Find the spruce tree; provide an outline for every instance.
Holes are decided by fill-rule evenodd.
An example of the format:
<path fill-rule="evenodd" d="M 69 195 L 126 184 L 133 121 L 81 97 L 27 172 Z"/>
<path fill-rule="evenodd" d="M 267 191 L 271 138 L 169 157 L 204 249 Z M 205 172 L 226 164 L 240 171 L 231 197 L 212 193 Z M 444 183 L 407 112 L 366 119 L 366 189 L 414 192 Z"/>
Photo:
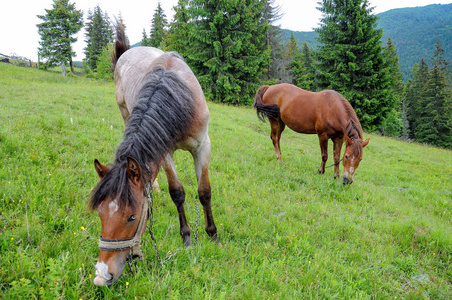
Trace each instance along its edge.
<path fill-rule="evenodd" d="M 86 56 L 85 60 L 89 65 L 92 70 L 96 70 L 97 66 L 98 59 L 102 52 L 104 48 L 106 48 L 108 44 L 113 42 L 113 32 L 109 18 L 106 12 L 104 15 L 101 9 L 98 4 L 94 9 L 94 11 L 88 11 L 88 21 L 86 25 L 86 41 L 85 56 Z"/>
<path fill-rule="evenodd" d="M 110 81 L 113 79 L 114 75 L 114 71 L 112 67 L 111 56 L 111 54 L 115 51 L 114 48 L 113 44 L 107 44 L 103 49 L 101 53 L 98 57 L 97 60 L 96 73 L 95 75 L 97 79 L 101 79 Z"/>
<path fill-rule="evenodd" d="M 435 41 L 434 50 L 434 54 L 432 58 L 433 62 L 437 65 L 438 70 L 446 79 L 446 81 L 449 81 L 450 75 L 450 71 L 449 67 L 451 63 L 444 58 L 445 52 L 444 48 L 443 48 L 441 40 L 440 40 L 438 36 L 436 43 Z"/>
<path fill-rule="evenodd" d="M 160 48 L 164 51 L 165 38 L 166 40 L 168 22 L 167 21 L 166 16 L 161 6 L 160 2 L 158 2 L 158 5 L 155 11 L 152 22 L 148 45 L 153 47 Z"/>
<path fill-rule="evenodd" d="M 426 97 L 421 98 L 421 107 L 423 110 L 415 134 L 418 142 L 431 144 L 439 147 L 452 148 L 452 132 L 448 118 L 446 105 L 448 100 L 452 96 L 450 88 L 447 78 L 447 68 L 448 62 L 443 58 L 444 50 L 439 40 L 435 43 L 435 50 L 432 58 L 433 64 L 430 73 L 429 79 L 426 86 Z"/>
<path fill-rule="evenodd" d="M 402 74 L 400 70 L 399 59 L 395 47 L 390 38 L 389 38 L 386 45 L 383 50 L 384 62 L 384 71 L 388 80 L 388 89 L 389 91 L 388 96 L 391 100 L 390 101 L 395 105 L 391 111 L 387 115 L 382 122 L 381 131 L 383 135 L 394 136 L 394 137 L 399 136 L 402 129 L 403 121 L 403 117 L 401 103 L 403 93 Z"/>
<path fill-rule="evenodd" d="M 150 42 L 145 29 L 143 27 L 142 37 L 143 35 L 141 42 L 141 46 L 150 46 Z"/>
<path fill-rule="evenodd" d="M 305 81 L 304 75 L 305 71 L 301 63 L 300 58 L 300 51 L 297 44 L 297 40 L 296 40 L 293 32 L 292 31 L 289 40 L 285 45 L 285 49 L 283 54 L 283 58 L 286 62 L 286 67 L 288 75 L 286 78 L 287 82 L 291 82 L 296 85 L 301 84 Z"/>
<path fill-rule="evenodd" d="M 292 83 L 297 86 L 303 89 L 311 91 L 314 89 L 314 75 L 313 66 L 312 53 L 308 46 L 306 42 L 304 42 L 301 52 L 296 54 L 294 58 L 290 64 L 290 70 L 292 77 Z"/>
<path fill-rule="evenodd" d="M 284 31 L 279 27 L 281 26 L 274 23 L 281 19 L 282 15 L 281 11 L 281 7 L 275 4 L 275 0 L 267 0 L 266 3 L 263 17 L 265 21 L 269 26 L 266 35 L 266 45 L 271 49 L 270 54 L 268 58 L 268 62 L 267 67 L 263 74 L 266 80 L 272 80 L 268 83 L 273 84 L 282 80 L 284 74 L 286 74 L 286 61 L 282 58 L 284 50 L 283 41 Z"/>
<path fill-rule="evenodd" d="M 299 48 L 297 44 L 297 40 L 296 40 L 293 32 L 291 32 L 291 34 L 285 48 L 284 57 L 285 58 L 289 60 L 292 60 L 296 55 L 300 53 L 300 52 Z"/>
<path fill-rule="evenodd" d="M 58 65 L 62 65 L 64 74 L 64 64 L 69 62 L 72 74 L 74 71 L 72 56 L 76 54 L 72 51 L 72 44 L 76 42 L 78 38 L 72 37 L 83 27 L 83 15 L 82 11 L 75 8 L 75 4 L 69 2 L 69 0 L 54 0 L 53 2 L 52 9 L 45 9 L 46 14 L 36 16 L 44 22 L 37 24 L 39 34 L 41 37 L 40 46 L 38 49 L 38 55 L 41 63 L 45 68 Z"/>
<path fill-rule="evenodd" d="M 409 140 L 411 133 L 411 132 L 408 119 L 408 105 L 406 87 L 403 90 L 403 92 L 401 104 L 401 112 L 402 124 L 400 138 L 404 140 Z"/>
<path fill-rule="evenodd" d="M 179 0 L 177 5 L 173 8 L 175 11 L 174 19 L 170 26 L 167 37 L 168 50 L 177 52 L 185 57 L 189 51 L 187 49 L 189 44 L 188 39 L 189 32 L 190 20 L 188 13 L 188 0 Z"/>
<path fill-rule="evenodd" d="M 252 0 L 191 0 L 190 5 L 190 18 L 195 25 L 191 28 L 188 61 L 197 75 L 207 97 L 214 101 L 235 104 L 250 104 L 260 82 L 259 78 L 264 68 L 268 64 L 269 50 L 266 44 L 266 35 L 268 26 L 263 17 L 266 1 Z"/>
<path fill-rule="evenodd" d="M 302 65 L 305 70 L 306 79 L 305 84 L 302 88 L 306 89 L 310 91 L 314 91 L 318 89 L 317 88 L 315 80 L 315 72 L 314 61 L 313 56 L 314 58 L 314 53 L 312 49 L 308 46 L 307 42 L 304 42 L 301 51 L 300 59 L 301 58 Z"/>
<path fill-rule="evenodd" d="M 416 133 L 421 119 L 425 113 L 425 104 L 421 100 L 427 97 L 427 85 L 430 76 L 429 72 L 429 68 L 424 58 L 422 58 L 419 64 L 415 64 L 410 75 L 410 78 L 407 83 L 407 88 L 406 95 L 407 105 L 406 109 L 407 113 L 407 119 L 409 124 L 410 132 L 410 139 L 416 139 Z"/>
<path fill-rule="evenodd" d="M 395 105 L 394 100 L 390 95 L 388 73 L 384 70 L 385 66 L 384 57 L 382 53 L 381 40 L 383 33 L 381 29 L 376 29 L 377 17 L 371 13 L 374 8 L 370 8 L 368 0 L 322 0 L 322 6 L 318 8 L 323 14 L 320 28 L 316 29 L 320 44 L 317 57 L 318 68 L 317 77 L 319 88 L 326 88 L 333 89 L 341 93 L 350 101 L 358 116 L 364 129 L 372 131 L 378 128 L 388 113 Z"/>

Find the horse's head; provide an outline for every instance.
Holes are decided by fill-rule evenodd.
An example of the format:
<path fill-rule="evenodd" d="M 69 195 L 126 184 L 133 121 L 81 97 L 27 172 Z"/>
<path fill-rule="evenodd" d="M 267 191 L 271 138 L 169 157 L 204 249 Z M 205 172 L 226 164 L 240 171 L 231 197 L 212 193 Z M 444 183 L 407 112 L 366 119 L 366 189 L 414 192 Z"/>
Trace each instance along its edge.
<path fill-rule="evenodd" d="M 95 272 L 94 285 L 110 285 L 118 279 L 122 272 L 129 255 L 130 254 L 141 256 L 139 249 L 140 240 L 145 228 L 148 215 L 148 204 L 145 192 L 140 165 L 134 158 L 127 158 L 126 173 L 120 176 L 122 170 L 117 170 L 117 166 L 109 167 L 102 165 L 99 161 L 95 160 L 95 168 L 100 179 L 99 183 L 93 191 L 91 202 L 91 208 L 97 209 L 101 222 L 101 237 L 99 243 L 100 252 Z M 123 182 L 116 180 L 119 177 L 125 177 Z"/>
<path fill-rule="evenodd" d="M 362 140 L 353 138 L 346 137 L 346 147 L 343 158 L 344 174 L 342 184 L 352 184 L 355 173 L 362 159 L 363 155 L 363 149 L 369 142 L 369 138 L 363 142 Z"/>

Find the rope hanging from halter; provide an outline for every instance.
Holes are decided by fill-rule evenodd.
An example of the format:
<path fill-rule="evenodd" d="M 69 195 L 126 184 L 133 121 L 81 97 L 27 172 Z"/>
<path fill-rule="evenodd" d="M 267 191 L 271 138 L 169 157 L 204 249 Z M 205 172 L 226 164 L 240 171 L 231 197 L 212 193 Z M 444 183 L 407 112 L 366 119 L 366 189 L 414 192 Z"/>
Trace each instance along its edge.
<path fill-rule="evenodd" d="M 139 260 L 143 260 L 143 254 L 140 249 L 140 245 L 141 237 L 146 227 L 147 218 L 149 213 L 150 202 L 150 198 L 146 196 L 146 200 L 143 203 L 142 211 L 140 221 L 134 236 L 132 238 L 124 239 L 107 239 L 100 237 L 99 242 L 99 249 L 106 251 L 119 251 L 128 249 L 132 248 L 132 256 L 138 256 Z"/>
<path fill-rule="evenodd" d="M 324 168 L 329 168 L 337 165 L 344 159 L 341 159 L 337 162 L 332 164 L 332 165 L 326 167 Z"/>

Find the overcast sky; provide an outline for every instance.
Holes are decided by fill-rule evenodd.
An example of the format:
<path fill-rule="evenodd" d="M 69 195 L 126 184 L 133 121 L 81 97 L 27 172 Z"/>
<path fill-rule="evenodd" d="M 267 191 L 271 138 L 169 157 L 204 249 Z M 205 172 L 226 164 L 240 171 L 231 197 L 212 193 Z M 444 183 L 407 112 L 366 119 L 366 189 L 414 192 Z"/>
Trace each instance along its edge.
<path fill-rule="evenodd" d="M 53 0 L 33 0 L 29 1 L 11 0 L 4 0 L 0 9 L 0 53 L 8 55 L 15 54 L 29 58 L 36 61 L 40 38 L 36 25 L 42 21 L 36 15 L 45 15 L 45 9 L 51 9 Z M 70 0 L 70 3 L 75 3 L 76 8 L 84 12 L 84 19 L 86 20 L 88 10 L 92 10 L 98 4 L 103 12 L 107 12 L 112 18 L 121 14 L 127 27 L 127 34 L 132 45 L 141 40 L 143 29 L 149 34 L 153 14 L 157 6 L 158 0 L 129 0 L 125 1 L 107 0 Z M 311 31 L 318 26 L 321 14 L 317 9 L 319 0 L 276 0 L 275 4 L 281 6 L 282 18 L 279 22 L 282 28 L 297 31 Z M 373 12 L 377 14 L 388 10 L 397 8 L 423 6 L 431 4 L 445 4 L 452 3 L 452 0 L 370 0 L 371 6 L 375 8 Z M 82 60 L 84 56 L 83 49 L 85 45 L 85 32 L 83 28 L 77 36 L 79 40 L 72 46 L 78 55 L 73 60 Z M 174 13 L 173 6 L 177 4 L 177 0 L 160 0 L 162 7 L 169 22 L 172 18 Z"/>

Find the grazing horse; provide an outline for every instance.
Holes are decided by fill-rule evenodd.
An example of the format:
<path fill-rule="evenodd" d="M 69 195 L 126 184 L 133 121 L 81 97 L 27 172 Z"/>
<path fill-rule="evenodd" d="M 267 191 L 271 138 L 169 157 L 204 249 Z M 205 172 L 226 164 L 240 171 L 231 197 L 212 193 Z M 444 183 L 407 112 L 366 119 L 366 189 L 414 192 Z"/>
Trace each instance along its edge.
<path fill-rule="evenodd" d="M 258 117 L 263 121 L 265 116 L 269 119 L 271 128 L 271 137 L 278 160 L 281 160 L 280 137 L 286 125 L 296 132 L 307 134 L 317 134 L 319 138 L 322 160 L 318 173 L 323 174 L 325 170 L 325 165 L 328 158 L 328 139 L 333 140 L 334 154 L 334 177 L 339 178 L 339 166 L 341 149 L 345 140 L 346 146 L 343 158 L 344 171 L 343 178 L 343 184 L 351 184 L 357 168 L 363 156 L 363 148 L 369 143 L 369 139 L 363 141 L 363 131 L 356 114 L 349 102 L 340 94 L 332 90 L 326 90 L 319 92 L 310 92 L 299 88 L 293 85 L 284 83 L 271 86 L 264 85 L 259 88 L 255 96 L 253 107 L 256 108 Z"/>
<path fill-rule="evenodd" d="M 211 190 L 208 173 L 211 148 L 208 132 L 209 112 L 203 92 L 193 72 L 177 53 L 165 53 L 158 49 L 150 47 L 138 47 L 129 49 L 123 25 L 119 23 L 116 34 L 115 51 L 112 55 L 113 60 L 117 102 L 126 126 L 123 140 L 118 147 L 113 164 L 106 166 L 95 160 L 94 165 L 100 180 L 91 193 L 90 206 L 92 210 L 97 209 L 101 220 L 101 237 L 99 243 L 100 253 L 96 267 L 94 285 L 111 285 L 121 274 L 126 262 L 132 255 L 142 257 L 139 245 L 149 214 L 149 191 L 151 183 L 155 181 L 159 170 L 162 166 L 168 179 L 169 193 L 177 209 L 180 223 L 180 234 L 185 246 L 191 245 L 190 232 L 184 208 L 185 194 L 184 189 L 177 176 L 173 156 L 174 150 L 181 149 L 189 151 L 194 159 L 199 198 L 204 211 L 206 231 L 213 241 L 218 241 L 216 228 L 212 214 L 211 203 Z"/>

